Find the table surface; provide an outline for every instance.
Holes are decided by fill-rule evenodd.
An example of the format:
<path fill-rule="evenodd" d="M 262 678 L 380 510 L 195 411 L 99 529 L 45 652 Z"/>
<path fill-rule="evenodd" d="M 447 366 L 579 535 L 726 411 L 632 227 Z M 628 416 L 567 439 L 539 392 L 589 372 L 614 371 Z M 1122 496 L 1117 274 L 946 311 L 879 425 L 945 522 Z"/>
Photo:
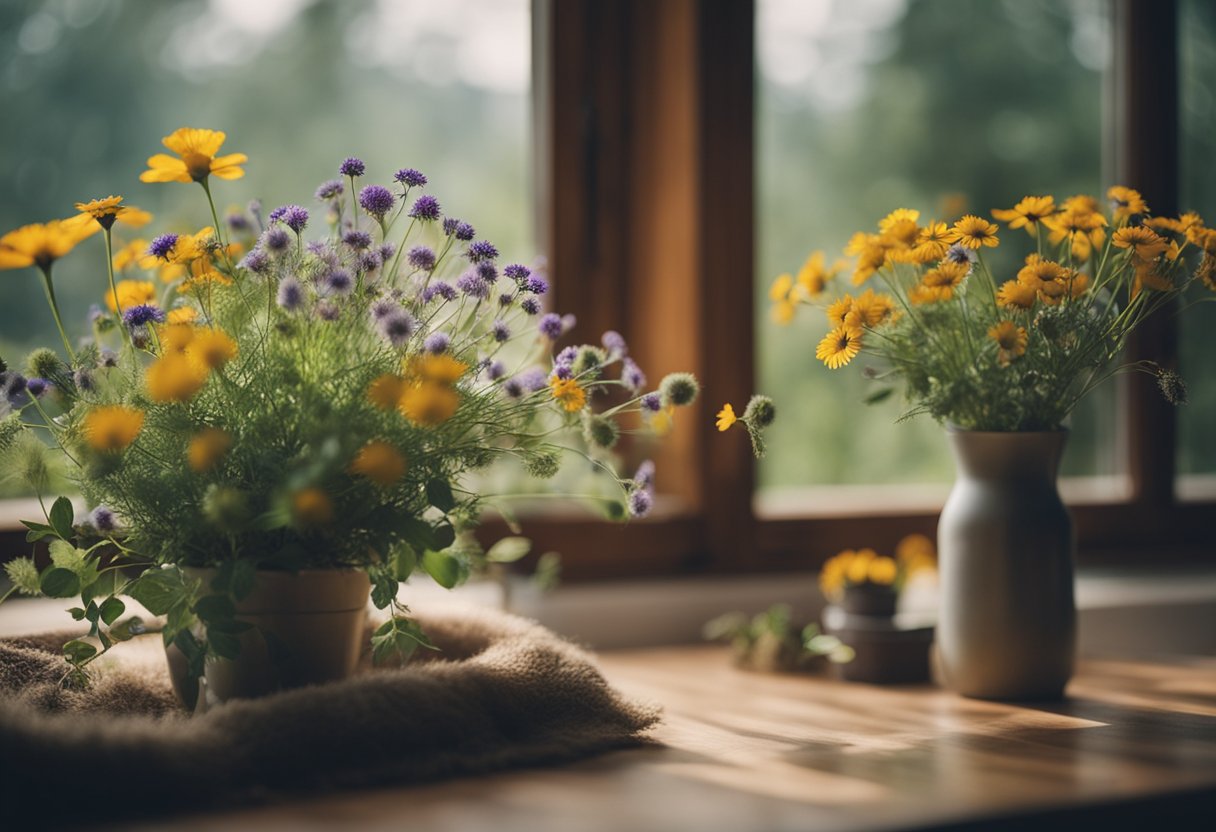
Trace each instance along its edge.
<path fill-rule="evenodd" d="M 456 780 L 427 786 L 348 793 L 242 811 L 162 820 L 146 828 L 253 830 L 367 829 L 488 830 L 515 832 L 781 830 L 874 830 L 899 829 L 1171 796 L 1184 800 L 1201 790 L 1201 812 L 1210 812 L 1216 788 L 1216 658 L 1166 664 L 1119 661 L 1084 662 L 1063 703 L 1029 706 L 967 700 L 933 687 L 878 687 L 839 682 L 818 676 L 760 674 L 732 668 L 727 652 L 717 647 L 680 647 L 601 654 L 604 674 L 626 695 L 662 703 L 666 712 L 653 746 L 613 753 L 572 765 Z"/>

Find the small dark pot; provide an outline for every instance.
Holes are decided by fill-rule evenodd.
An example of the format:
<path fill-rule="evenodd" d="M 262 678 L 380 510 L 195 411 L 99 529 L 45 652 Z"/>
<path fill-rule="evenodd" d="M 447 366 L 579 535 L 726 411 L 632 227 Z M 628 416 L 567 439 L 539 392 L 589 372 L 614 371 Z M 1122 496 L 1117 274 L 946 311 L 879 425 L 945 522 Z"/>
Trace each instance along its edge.
<path fill-rule="evenodd" d="M 921 626 L 914 627 L 898 626 L 892 616 L 856 615 L 840 607 L 827 607 L 823 613 L 824 632 L 835 636 L 854 650 L 852 661 L 833 665 L 836 676 L 847 681 L 874 684 L 913 684 L 929 682 L 930 677 L 930 650 L 933 639 L 933 628 Z"/>
<path fill-rule="evenodd" d="M 841 599 L 841 606 L 848 615 L 859 615 L 889 618 L 895 616 L 898 596 L 893 587 L 867 584 L 845 587 Z"/>

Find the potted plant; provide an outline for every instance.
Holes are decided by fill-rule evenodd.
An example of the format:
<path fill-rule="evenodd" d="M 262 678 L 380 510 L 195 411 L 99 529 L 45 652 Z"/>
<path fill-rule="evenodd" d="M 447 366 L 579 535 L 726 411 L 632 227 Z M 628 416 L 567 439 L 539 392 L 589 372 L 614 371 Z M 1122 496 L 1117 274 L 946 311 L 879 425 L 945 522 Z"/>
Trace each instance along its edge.
<path fill-rule="evenodd" d="M 476 476 L 494 463 L 510 460 L 535 478 L 553 478 L 567 457 L 589 462 L 596 473 L 585 495 L 613 518 L 641 517 L 652 505 L 653 466 L 637 477 L 616 474 L 611 454 L 624 419 L 641 426 L 695 400 L 699 384 L 691 374 L 671 374 L 652 390 L 620 335 L 606 332 L 601 343 L 557 347 L 575 322 L 542 308 L 549 285 L 543 273 L 522 264 L 500 265 L 499 250 L 468 223 L 444 213 L 418 170 L 399 169 L 390 185 L 366 184 L 364 162 L 350 157 L 315 191 L 320 210 L 289 204 L 264 213 L 258 203 L 220 219 L 212 198 L 213 180 L 242 177 L 245 155 L 221 152 L 224 133 L 183 127 L 163 140 L 170 153 L 151 156 L 142 181 L 198 183 L 211 222 L 199 231 L 117 241 L 115 232 L 152 219 L 117 196 L 80 204 L 75 217 L 21 228 L 0 238 L 0 268 L 33 267 L 40 274 L 65 353 L 42 349 L 29 356 L 25 373 L 4 365 L 0 451 L 37 491 L 46 516 L 27 523 L 29 541 L 49 540 L 50 564 L 23 557 L 5 566 L 17 590 L 59 598 L 80 597 L 72 616 L 89 624 L 89 636 L 64 645 L 71 680 L 86 682 L 89 664 L 139 629 L 125 614 L 127 595 L 164 619 L 163 638 L 188 700 L 190 680 L 204 673 L 218 700 L 349 675 L 361 650 L 367 598 L 392 615 L 370 638 L 377 661 L 432 646 L 397 594 L 400 584 L 419 571 L 452 588 L 485 563 L 513 561 L 526 550 L 511 538 L 484 552 L 472 534 L 484 509 L 510 515 L 508 494 L 483 493 Z M 98 232 L 106 245 L 105 305 L 92 314 L 92 337 L 74 343 L 63 325 L 54 293 L 53 265 L 86 237 Z M 92 511 L 79 515 L 68 498 L 48 495 L 48 444 Z"/>
<path fill-rule="evenodd" d="M 990 698 L 1059 697 L 1072 672 L 1075 631 L 1072 523 L 1056 488 L 1057 468 L 1067 435 L 1066 420 L 1080 399 L 1115 372 L 1136 371 L 1154 374 L 1164 395 L 1175 404 L 1186 398 L 1178 373 L 1150 362 L 1120 363 L 1126 339 L 1144 319 L 1198 282 L 1216 291 L 1216 234 L 1196 213 L 1154 218 L 1140 193 L 1126 187 L 1110 188 L 1110 215 L 1090 196 L 1073 196 L 1059 205 L 1052 196 L 1030 196 L 992 215 L 1031 243 L 1022 263 L 1005 274 L 994 273 L 984 255 L 1000 244 L 1000 228 L 985 218 L 969 214 L 953 222 L 923 219 L 916 210 L 898 209 L 880 221 L 875 232 L 857 232 L 844 251 L 855 259 L 851 292 L 829 291 L 845 264 L 828 269 L 817 252 L 796 277 L 781 275 L 772 288 L 775 320 L 788 323 L 801 305 L 824 308 L 830 329 L 819 344 L 816 356 L 832 369 L 844 368 L 864 353 L 875 360 L 867 372 L 883 385 L 869 400 L 881 400 L 901 383 L 911 405 L 904 418 L 924 413 L 944 424 L 959 475 L 940 519 L 938 535 L 943 587 L 937 642 L 940 661 L 947 683 L 964 694 Z"/>

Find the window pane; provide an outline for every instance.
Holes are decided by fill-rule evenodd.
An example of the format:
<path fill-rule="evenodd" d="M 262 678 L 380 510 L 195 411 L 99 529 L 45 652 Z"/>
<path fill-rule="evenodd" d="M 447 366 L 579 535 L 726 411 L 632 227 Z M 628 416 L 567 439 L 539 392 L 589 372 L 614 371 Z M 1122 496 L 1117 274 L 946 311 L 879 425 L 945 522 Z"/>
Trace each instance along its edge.
<path fill-rule="evenodd" d="M 897 206 L 918 209 L 923 220 L 1011 206 L 1026 194 L 1097 194 L 1100 184 L 1102 79 L 1111 52 L 1107 8 L 1100 0 L 997 2 L 987 0 L 866 0 L 808 3 L 796 0 L 758 0 L 758 365 L 761 389 L 776 391 L 783 416 L 772 429 L 771 444 L 783 450 L 762 461 L 760 488 L 837 483 L 944 482 L 954 475 L 940 427 L 924 416 L 895 425 L 906 405 L 895 397 L 873 407 L 860 402 L 873 389 L 857 367 L 831 372 L 814 358 L 815 345 L 828 329 L 821 313 L 804 306 L 792 326 L 778 327 L 769 320 L 768 286 L 779 273 L 795 272 L 811 250 L 823 250 L 831 263 L 854 230 L 871 228 Z M 1074 415 L 1065 473 L 1090 475 L 1114 473 L 1113 385 L 1091 396 Z M 1004 226 L 1001 235 L 1014 244 L 996 249 L 990 261 L 999 280 L 1020 265 L 1014 258 L 1030 247 Z"/>
<path fill-rule="evenodd" d="M 1204 0 L 1184 0 L 1180 9 L 1181 192 L 1181 208 L 1200 212 L 1210 225 L 1216 224 L 1216 168 L 1211 164 L 1216 155 L 1216 26 L 1216 6 Z M 1216 368 L 1212 358 L 1216 353 L 1216 303 L 1211 302 L 1212 294 L 1202 289 L 1194 295 L 1207 301 L 1187 308 L 1181 318 L 1180 369 L 1189 386 L 1189 403 L 1179 409 L 1179 438 L 1177 468 L 1180 475 L 1216 474 Z M 1193 481 L 1181 483 L 1183 496 L 1187 496 L 1188 486 L 1201 485 Z"/>
<path fill-rule="evenodd" d="M 534 244 L 529 167 L 530 18 L 528 0 L 314 0 L 217 0 L 171 3 L 24 0 L 0 4 L 0 83 L 5 110 L 0 126 L 0 231 L 73 213 L 72 203 L 117 193 L 156 214 L 155 232 L 198 229 L 211 223 L 199 188 L 180 184 L 143 184 L 136 179 L 164 135 L 183 125 L 226 130 L 225 151 L 248 153 L 247 178 L 212 185 L 219 210 L 259 197 L 268 209 L 285 202 L 303 203 L 322 216 L 312 194 L 318 183 L 335 176 L 338 163 L 349 154 L 366 160 L 369 180 L 385 182 L 402 166 L 421 169 L 447 213 L 474 221 L 479 235 L 494 241 L 507 257 L 531 258 Z M 35 272 L 0 272 L 0 356 L 15 364 L 32 346 L 59 342 Z M 68 330 L 87 333 L 87 308 L 101 301 L 106 282 L 100 234 L 56 266 L 56 285 Z M 117 246 L 135 236 L 116 226 Z"/>

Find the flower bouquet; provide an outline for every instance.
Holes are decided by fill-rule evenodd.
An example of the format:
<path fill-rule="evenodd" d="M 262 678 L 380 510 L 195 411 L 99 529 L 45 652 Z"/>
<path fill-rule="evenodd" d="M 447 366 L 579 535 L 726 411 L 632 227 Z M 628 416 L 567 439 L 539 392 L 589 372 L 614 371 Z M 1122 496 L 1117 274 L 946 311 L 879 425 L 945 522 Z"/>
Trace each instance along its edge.
<path fill-rule="evenodd" d="M 27 373 L 1 365 L 0 452 L 37 492 L 46 516 L 27 525 L 29 541 L 49 540 L 49 566 L 22 557 L 5 566 L 17 592 L 80 600 L 71 615 L 89 624 L 89 638 L 71 640 L 63 649 L 77 681 L 96 658 L 135 632 L 120 596 L 131 596 L 165 620 L 163 637 L 195 676 L 248 647 L 253 622 L 270 626 L 287 593 L 310 594 L 282 576 L 346 575 L 343 608 L 357 637 L 366 597 L 392 614 L 371 638 L 376 659 L 404 656 L 431 644 L 398 598 L 398 586 L 418 571 L 451 588 L 487 562 L 514 560 L 527 553 L 527 541 L 509 537 L 484 552 L 471 533 L 486 508 L 511 518 L 506 495 L 483 493 L 474 477 L 494 463 L 513 460 L 535 478 L 551 478 L 570 456 L 597 473 L 591 495 L 611 518 L 640 517 L 652 508 L 654 471 L 647 462 L 636 477 L 617 475 L 610 453 L 622 433 L 643 429 L 696 399 L 699 382 L 688 373 L 671 374 L 652 390 L 620 334 L 605 332 L 601 344 L 557 347 L 575 321 L 543 309 L 548 283 L 541 271 L 521 264 L 499 265 L 499 250 L 468 223 L 444 213 L 419 170 L 399 169 L 390 185 L 364 184 L 365 163 L 351 157 L 315 192 L 320 211 L 291 203 L 265 213 L 257 203 L 219 219 L 212 196 L 212 180 L 243 177 L 244 154 L 220 154 L 224 133 L 184 127 L 163 140 L 170 153 L 151 156 L 142 181 L 198 183 L 210 217 L 206 228 L 122 242 L 117 236 L 152 219 L 117 196 L 77 205 L 78 216 L 14 230 L 0 238 L 0 268 L 34 267 L 40 274 L 65 353 L 39 349 L 26 360 Z M 53 284 L 53 265 L 84 239 L 100 232 L 106 250 L 105 305 L 91 314 L 92 336 L 75 343 L 61 321 Z M 49 465 L 59 456 L 91 511 L 79 516 L 68 498 L 48 499 Z M 253 596 L 270 605 L 260 620 L 245 601 Z"/>
<path fill-rule="evenodd" d="M 865 373 L 883 384 L 867 401 L 884 400 L 901 382 L 910 406 L 903 418 L 925 413 L 946 424 L 959 475 L 938 524 L 944 590 L 937 639 L 942 668 L 949 683 L 964 694 L 992 698 L 1058 697 L 1071 674 L 1075 625 L 1072 579 L 1073 526 L 1055 485 L 1069 415 L 1082 398 L 1115 372 L 1136 371 L 1153 374 L 1163 395 L 1175 405 L 1186 401 L 1185 385 L 1174 370 L 1149 361 L 1120 362 L 1128 337 L 1147 317 L 1199 284 L 1216 291 L 1216 234 L 1197 213 L 1155 218 L 1139 192 L 1118 186 L 1109 190 L 1109 216 L 1091 196 L 1073 196 L 1058 205 L 1052 196 L 1029 196 L 992 217 L 1028 234 L 1029 252 L 1003 272 L 985 257 L 1000 244 L 998 225 L 977 215 L 920 224 L 919 211 L 898 208 L 879 222 L 877 232 L 858 232 L 844 250 L 855 259 L 851 292 L 831 293 L 828 287 L 847 264 L 826 265 L 822 252 L 810 256 L 797 276 L 781 275 L 771 288 L 774 319 L 787 324 L 804 304 L 825 308 L 829 326 L 815 353 L 831 370 L 845 367 L 863 353 L 876 359 Z"/>

